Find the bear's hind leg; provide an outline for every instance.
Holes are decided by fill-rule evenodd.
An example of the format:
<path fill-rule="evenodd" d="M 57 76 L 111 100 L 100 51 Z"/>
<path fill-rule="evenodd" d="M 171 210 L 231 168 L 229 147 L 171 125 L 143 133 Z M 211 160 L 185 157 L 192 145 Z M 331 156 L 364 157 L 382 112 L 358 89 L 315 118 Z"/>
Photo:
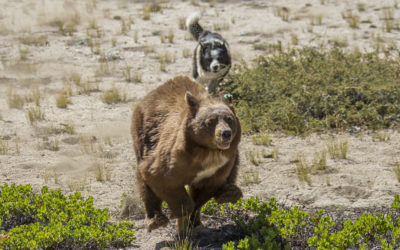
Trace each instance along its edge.
<path fill-rule="evenodd" d="M 144 203 L 146 212 L 146 227 L 148 232 L 153 230 L 167 225 L 169 221 L 167 217 L 163 214 L 161 210 L 162 200 L 156 196 L 154 192 L 150 188 L 143 180 L 141 176 L 139 171 L 137 171 L 137 184 L 140 195 Z"/>

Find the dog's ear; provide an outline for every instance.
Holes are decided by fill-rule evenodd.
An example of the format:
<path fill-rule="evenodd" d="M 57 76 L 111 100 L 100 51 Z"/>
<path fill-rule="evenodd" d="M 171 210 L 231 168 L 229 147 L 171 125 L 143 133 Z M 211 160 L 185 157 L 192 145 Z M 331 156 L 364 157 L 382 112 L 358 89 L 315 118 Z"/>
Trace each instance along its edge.
<path fill-rule="evenodd" d="M 232 100 L 233 102 L 233 98 L 232 95 L 227 91 L 225 91 L 220 94 L 220 99 L 226 104 L 230 107 L 233 107 Z"/>
<path fill-rule="evenodd" d="M 185 101 L 189 107 L 192 111 L 196 111 L 198 109 L 200 105 L 200 101 L 188 91 L 186 91 L 185 96 Z"/>

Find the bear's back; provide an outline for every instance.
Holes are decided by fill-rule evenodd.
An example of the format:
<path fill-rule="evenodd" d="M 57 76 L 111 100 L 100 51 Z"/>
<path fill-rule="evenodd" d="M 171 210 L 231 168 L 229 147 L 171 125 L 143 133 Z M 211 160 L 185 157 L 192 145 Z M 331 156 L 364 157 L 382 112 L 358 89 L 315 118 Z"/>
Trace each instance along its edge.
<path fill-rule="evenodd" d="M 135 110 L 132 119 L 132 134 L 134 138 L 137 157 L 141 158 L 154 150 L 155 146 L 159 143 L 161 134 L 168 137 L 172 136 L 177 131 L 179 125 L 187 115 L 188 110 L 186 101 L 185 100 L 185 95 L 187 91 L 198 98 L 204 101 L 211 100 L 206 89 L 201 85 L 184 76 L 178 76 L 166 82 L 150 92 L 144 98 Z"/>
<path fill-rule="evenodd" d="M 200 99 L 208 98 L 208 93 L 206 89 L 201 85 L 193 81 L 189 78 L 184 76 L 179 76 L 172 79 L 161 85 L 149 93 L 143 100 L 143 105 L 150 105 L 145 107 L 149 109 L 152 105 L 155 109 L 166 110 L 164 109 L 174 112 L 181 109 L 186 107 L 184 98 L 187 91 L 193 95 Z"/>

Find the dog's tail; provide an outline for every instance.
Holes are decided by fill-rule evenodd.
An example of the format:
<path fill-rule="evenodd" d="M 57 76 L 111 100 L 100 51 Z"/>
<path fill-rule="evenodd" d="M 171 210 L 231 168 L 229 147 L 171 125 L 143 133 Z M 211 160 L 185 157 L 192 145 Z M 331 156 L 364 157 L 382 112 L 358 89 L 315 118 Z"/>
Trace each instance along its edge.
<path fill-rule="evenodd" d="M 200 26 L 198 22 L 201 16 L 201 14 L 200 12 L 196 12 L 194 13 L 193 13 L 188 17 L 186 21 L 186 25 L 189 31 L 196 41 L 198 41 L 200 36 L 203 32 L 204 31 L 202 27 Z"/>

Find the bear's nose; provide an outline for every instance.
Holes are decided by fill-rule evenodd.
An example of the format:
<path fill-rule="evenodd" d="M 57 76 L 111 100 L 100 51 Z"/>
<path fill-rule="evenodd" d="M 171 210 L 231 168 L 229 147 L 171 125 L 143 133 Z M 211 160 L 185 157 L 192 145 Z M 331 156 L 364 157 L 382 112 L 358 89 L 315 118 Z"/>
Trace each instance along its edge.
<path fill-rule="evenodd" d="M 230 129 L 226 129 L 222 131 L 222 138 L 225 139 L 230 139 L 232 134 L 232 131 Z"/>

